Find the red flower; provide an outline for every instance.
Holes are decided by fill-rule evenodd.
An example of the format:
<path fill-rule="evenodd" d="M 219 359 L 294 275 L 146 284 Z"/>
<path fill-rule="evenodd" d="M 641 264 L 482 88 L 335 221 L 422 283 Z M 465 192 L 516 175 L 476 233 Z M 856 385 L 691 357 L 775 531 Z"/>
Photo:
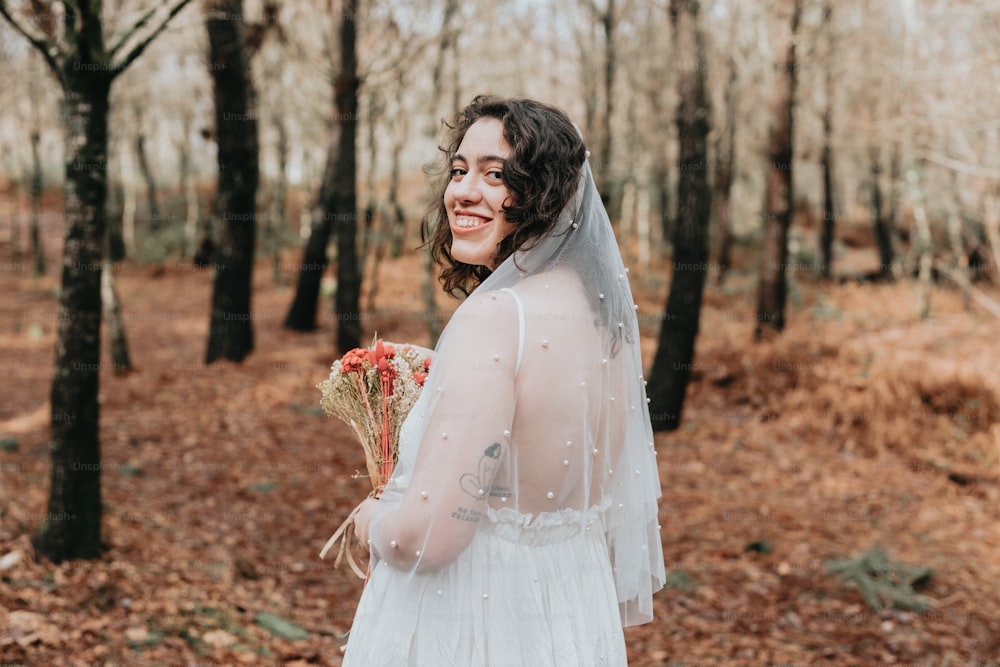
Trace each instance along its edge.
<path fill-rule="evenodd" d="M 378 360 L 377 365 L 381 379 L 384 381 L 390 382 L 399 374 L 395 366 L 391 365 L 387 357 L 383 357 Z"/>
<path fill-rule="evenodd" d="M 344 354 L 341 360 L 341 373 L 345 374 L 353 372 L 362 372 L 364 363 L 367 359 L 367 351 L 360 348 L 355 348 Z"/>

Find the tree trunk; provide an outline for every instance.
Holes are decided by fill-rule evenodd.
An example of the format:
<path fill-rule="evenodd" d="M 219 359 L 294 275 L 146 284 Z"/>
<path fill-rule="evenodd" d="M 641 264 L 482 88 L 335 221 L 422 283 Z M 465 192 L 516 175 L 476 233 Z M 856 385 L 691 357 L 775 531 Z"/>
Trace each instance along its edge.
<path fill-rule="evenodd" d="M 102 317 L 101 278 L 106 228 L 108 110 L 111 78 L 105 70 L 76 69 L 68 64 L 64 71 L 64 128 L 66 141 L 65 216 L 66 231 L 58 321 L 55 368 L 51 394 L 51 486 L 47 512 L 32 542 L 38 552 L 55 562 L 79 558 L 97 559 L 101 554 L 101 461 L 99 441 L 99 382 L 101 321 Z"/>
<path fill-rule="evenodd" d="M 581 79 L 580 83 L 582 90 L 593 91 L 598 88 L 596 68 L 592 64 L 592 34 L 578 34 L 576 38 L 579 47 Z M 593 94 L 583 95 L 585 140 L 590 141 L 595 139 L 598 134 L 597 124 L 598 114 L 598 103 L 597 96 Z"/>
<path fill-rule="evenodd" d="M 179 182 L 182 190 L 185 213 L 182 250 L 182 258 L 193 258 L 196 252 L 198 237 L 200 212 L 196 182 L 191 165 L 190 128 L 191 118 L 187 115 L 184 122 L 184 132 L 180 141 L 176 143 L 179 155 Z"/>
<path fill-rule="evenodd" d="M 337 242 L 337 287 L 335 297 L 335 310 L 337 322 L 337 348 L 342 353 L 359 346 L 361 338 L 360 303 L 361 279 L 358 252 L 356 176 L 356 138 L 360 81 L 357 73 L 356 30 L 357 0 L 345 0 L 342 10 L 340 25 L 340 71 L 335 81 L 335 98 L 339 143 L 331 205 L 326 211 L 334 219 Z"/>
<path fill-rule="evenodd" d="M 663 257 L 667 257 L 668 251 L 672 252 L 670 240 L 674 226 L 671 216 L 671 206 L 669 186 L 670 179 L 669 172 L 669 167 L 666 160 L 661 151 L 657 151 L 659 155 L 655 157 L 652 172 L 652 195 L 654 199 L 654 204 L 659 212 L 659 222 L 656 226 L 660 240 L 659 247 Z"/>
<path fill-rule="evenodd" d="M 893 240 L 889 220 L 889 216 L 883 209 L 881 185 L 881 165 L 878 151 L 874 146 L 871 150 L 872 207 L 872 214 L 875 238 L 878 250 L 880 262 L 879 269 L 879 276 L 886 280 L 893 280 L 894 276 L 893 266 L 894 258 Z"/>
<path fill-rule="evenodd" d="M 31 133 L 32 161 L 32 174 L 30 191 L 31 205 L 31 219 L 29 231 L 32 259 L 33 275 L 37 277 L 45 274 L 45 267 L 44 248 L 41 241 L 40 224 L 42 213 L 43 175 L 39 149 L 40 133 L 34 129 Z"/>
<path fill-rule="evenodd" d="M 367 285 L 366 309 L 373 313 L 379 285 L 379 267 L 387 251 L 389 240 L 389 223 L 386 208 L 379 206 L 376 189 L 376 181 L 379 147 L 377 130 L 380 120 L 385 116 L 385 105 L 380 95 L 373 93 L 369 95 L 367 119 L 367 146 L 369 151 L 368 168 L 366 174 L 366 191 L 364 248 L 362 254 L 362 283 Z"/>
<path fill-rule="evenodd" d="M 824 143 L 821 155 L 821 163 L 824 204 L 824 214 L 822 223 L 821 242 L 821 277 L 825 280 L 832 279 L 833 255 L 833 243 L 835 236 L 835 217 L 833 183 L 833 158 L 830 123 L 830 109 L 829 105 L 823 121 L 824 131 Z M 876 183 L 875 187 L 877 192 L 878 187 Z M 880 225 L 876 221 L 876 226 Z"/>
<path fill-rule="evenodd" d="M 716 284 L 721 286 L 730 267 L 732 250 L 731 195 L 732 174 L 733 166 L 731 151 L 728 151 L 721 163 L 717 175 L 716 189 L 717 223 L 717 240 L 718 246 L 716 264 Z"/>
<path fill-rule="evenodd" d="M 121 160 L 121 155 L 119 154 L 113 160 L 109 161 L 109 171 L 112 164 L 118 167 L 119 177 L 112 177 L 109 172 L 108 183 L 108 198 L 109 204 L 107 208 L 107 242 L 106 251 L 108 260 L 113 263 L 121 262 L 126 257 L 126 250 L 123 237 L 123 218 L 125 202 L 125 190 L 123 181 L 124 169 Z M 115 151 L 109 143 L 109 154 Z"/>
<path fill-rule="evenodd" d="M 716 284 L 721 285 L 730 266 L 731 260 L 732 235 L 731 208 L 730 204 L 735 156 L 737 93 L 737 68 L 735 58 L 730 56 L 727 60 L 729 73 L 724 93 L 726 127 L 724 133 L 720 132 L 716 152 L 719 165 L 715 184 L 717 213 L 717 246 L 716 263 L 717 267 Z"/>
<path fill-rule="evenodd" d="M 101 553 L 101 463 L 99 440 L 99 398 L 100 342 L 102 313 L 101 284 L 106 227 L 108 128 L 110 87 L 115 77 L 125 70 L 190 0 L 180 0 L 169 9 L 169 16 L 125 52 L 121 50 L 124 40 L 110 50 L 105 50 L 100 2 L 65 3 L 74 11 L 68 14 L 63 36 L 56 43 L 53 29 L 44 39 L 28 37 L 60 82 L 63 94 L 61 115 L 66 145 L 66 172 L 64 186 L 65 233 L 54 370 L 51 394 L 51 482 L 47 512 L 32 540 L 37 553 L 54 561 L 81 558 L 98 558 Z M 23 36 L 29 35 L 1 0 L 0 13 Z M 142 17 L 127 32 L 130 36 L 146 24 L 149 16 Z"/>
<path fill-rule="evenodd" d="M 325 212 L 327 208 L 326 203 L 334 186 L 333 182 L 336 166 L 337 144 L 335 140 L 331 142 L 321 186 L 318 205 L 313 214 L 309 237 L 304 250 L 302 263 L 299 270 L 296 292 L 291 306 L 284 322 L 284 327 L 294 331 L 307 332 L 314 331 L 317 327 L 317 307 L 322 277 L 326 270 L 328 263 L 327 249 L 329 242 L 331 227 L 330 219 Z"/>
<path fill-rule="evenodd" d="M 901 162 L 900 145 L 895 143 L 892 150 L 890 164 L 889 195 L 889 210 L 886 224 L 891 245 L 892 277 L 897 280 L 903 276 L 903 266 L 897 259 L 901 211 L 902 211 L 902 192 L 905 185 Z"/>
<path fill-rule="evenodd" d="M 384 111 L 378 95 L 373 92 L 368 95 L 366 122 L 367 138 L 366 145 L 368 152 L 367 168 L 365 176 L 365 186 L 366 200 L 363 213 L 364 227 L 362 234 L 361 265 L 362 282 L 367 284 L 376 271 L 375 257 L 381 244 L 385 225 L 379 214 L 379 207 L 376 192 L 376 176 L 378 165 L 378 138 L 376 130 L 378 122 Z M 369 284 L 369 295 L 372 289 Z"/>
<path fill-rule="evenodd" d="M 16 271 L 23 270 L 24 251 L 22 244 L 21 190 L 24 183 L 30 183 L 31 176 L 26 169 L 21 178 L 11 177 L 7 193 L 5 211 L 10 229 L 11 259 Z M 13 157 L 6 144 L 0 144 L 0 151 L 7 157 L 8 163 L 4 165 L 5 173 L 14 174 L 16 168 L 13 164 Z M 30 226 L 30 219 L 24 222 Z"/>
<path fill-rule="evenodd" d="M 621 183 L 621 196 L 618 201 L 618 224 L 617 237 L 622 251 L 623 259 L 628 265 L 636 259 L 634 251 L 634 243 L 636 224 L 635 216 L 637 193 L 637 186 L 634 178 L 628 178 Z"/>
<path fill-rule="evenodd" d="M 766 185 L 764 232 L 761 250 L 760 278 L 755 336 L 760 339 L 765 327 L 777 331 L 783 330 L 785 322 L 786 275 L 788 252 L 788 235 L 793 209 L 793 111 L 796 83 L 795 37 L 800 15 L 800 0 L 778 0 L 778 23 L 773 42 L 777 63 L 777 69 L 772 96 L 769 148 L 770 162 Z"/>
<path fill-rule="evenodd" d="M 146 186 L 149 221 L 148 232 L 157 233 L 160 229 L 161 222 L 157 190 L 154 177 L 150 166 L 145 148 L 145 139 L 141 125 L 141 116 L 137 121 L 137 133 L 135 139 L 135 148 L 138 165 Z"/>
<path fill-rule="evenodd" d="M 703 40 L 698 24 L 698 0 L 671 0 L 670 7 L 678 75 L 678 103 L 676 115 L 679 143 L 678 217 L 675 227 L 673 273 L 657 350 L 650 379 L 650 414 L 654 430 L 674 430 L 680 425 L 686 389 L 691 374 L 695 343 L 698 331 L 703 290 L 707 273 L 708 243 L 708 227 L 711 195 L 706 170 L 709 109 L 705 91 L 705 66 Z"/>
<path fill-rule="evenodd" d="M 136 196 L 135 187 L 131 177 L 132 170 L 130 153 L 127 147 L 127 142 L 123 140 L 119 146 L 120 168 L 120 175 L 122 191 L 122 209 L 120 227 L 121 252 L 122 258 L 126 256 L 135 256 L 137 251 L 135 238 Z M 111 235 L 112 247 L 115 247 L 117 234 L 115 229 Z"/>
<path fill-rule="evenodd" d="M 822 118 L 823 132 L 823 143 L 820 160 L 822 173 L 824 204 L 824 213 L 821 236 L 821 275 L 823 279 L 830 280 L 832 276 L 833 259 L 833 243 L 835 235 L 835 220 L 833 178 L 832 120 L 833 106 L 833 80 L 832 76 L 833 60 L 833 52 L 832 6 L 828 0 L 823 4 L 823 25 L 826 30 L 828 47 L 824 73 L 825 101 L 825 111 Z"/>
<path fill-rule="evenodd" d="M 432 88 L 429 98 L 432 117 L 437 115 L 437 101 L 443 97 L 444 85 L 442 73 L 449 54 L 456 58 L 456 50 L 451 47 L 457 39 L 452 27 L 452 21 L 459 8 L 457 0 L 446 0 L 445 4 L 442 27 L 437 56 L 432 71 Z M 424 299 L 424 316 L 427 323 L 431 349 L 435 347 L 441 332 L 441 322 L 437 310 L 437 304 L 435 297 L 437 286 L 435 279 L 436 270 L 428 248 L 423 249 L 423 260 L 422 291 Z M 450 109 L 449 116 L 457 112 L 458 108 Z"/>
<path fill-rule="evenodd" d="M 969 263 L 969 258 L 965 248 L 962 231 L 961 212 L 956 171 L 952 170 L 950 174 L 950 183 L 949 194 L 945 199 L 947 232 L 949 245 L 955 265 L 951 274 L 953 278 L 961 284 L 968 283 L 970 278 Z M 970 290 L 963 290 L 963 306 L 967 312 L 971 307 Z"/>
<path fill-rule="evenodd" d="M 399 120 L 404 124 L 402 131 L 398 131 L 392 147 L 391 156 L 391 165 L 387 197 L 387 202 L 393 216 L 390 254 L 392 258 L 397 258 L 401 255 L 404 244 L 407 238 L 406 217 L 398 198 L 400 174 L 400 157 L 408 133 L 406 129 L 406 121 L 405 116 Z"/>
<path fill-rule="evenodd" d="M 913 209 L 914 223 L 916 235 L 915 244 L 918 257 L 918 282 L 916 294 L 916 308 L 919 319 L 924 320 L 929 316 L 930 309 L 931 283 L 933 263 L 933 250 L 931 234 L 926 212 L 920 179 L 916 166 L 908 170 L 907 179 L 909 195 Z"/>
<path fill-rule="evenodd" d="M 240 362 L 253 350 L 253 331 L 250 311 L 255 237 L 255 204 L 258 181 L 258 145 L 256 116 L 249 58 L 245 42 L 245 27 L 242 0 L 216 0 L 209 3 L 206 24 L 209 39 L 211 71 L 214 91 L 219 174 L 215 210 L 220 222 L 219 244 L 216 253 L 210 329 L 206 354 L 206 364 L 222 358 Z"/>
<path fill-rule="evenodd" d="M 649 221 L 650 207 L 650 192 L 648 187 L 642 187 L 637 191 L 636 208 L 636 224 L 638 248 L 637 253 L 638 264 L 646 272 L 651 267 L 651 251 L 652 241 Z"/>
<path fill-rule="evenodd" d="M 112 263 L 105 263 L 101 278 L 102 300 L 105 319 L 106 318 L 110 352 L 112 361 L 111 368 L 115 374 L 124 374 L 132 370 L 123 320 L 121 313 L 121 305 L 115 285 Z"/>
<path fill-rule="evenodd" d="M 286 228 L 286 202 L 288 183 L 287 166 L 289 149 L 288 142 L 288 135 L 284 118 L 280 111 L 274 118 L 274 128 L 278 137 L 277 148 L 279 162 L 277 180 L 273 188 L 271 205 L 268 220 L 268 251 L 272 264 L 272 276 L 275 283 L 281 281 L 281 273 L 279 269 L 282 242 Z"/>
<path fill-rule="evenodd" d="M 121 262 L 125 257 L 125 250 L 122 238 L 122 216 L 124 193 L 123 185 L 120 179 L 116 179 L 109 176 L 108 185 L 107 232 L 108 243 L 106 249 L 106 258 L 112 263 Z"/>
<path fill-rule="evenodd" d="M 602 118 L 602 129 L 598 155 L 599 191 L 606 207 L 610 204 L 617 203 L 616 188 L 612 181 L 611 163 L 613 142 L 612 135 L 612 122 L 614 110 L 614 90 L 615 74 L 618 66 L 615 37 L 616 27 L 615 0 L 606 0 L 607 4 L 605 11 L 599 16 L 604 38 L 603 86 L 604 92 L 604 106 Z M 621 217 L 620 205 L 618 210 L 608 210 L 612 221 Z"/>

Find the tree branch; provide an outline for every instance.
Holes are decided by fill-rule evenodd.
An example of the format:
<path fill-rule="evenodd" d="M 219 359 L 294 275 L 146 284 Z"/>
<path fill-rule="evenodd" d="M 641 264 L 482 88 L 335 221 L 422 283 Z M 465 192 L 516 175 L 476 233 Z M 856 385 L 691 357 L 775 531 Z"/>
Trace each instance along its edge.
<path fill-rule="evenodd" d="M 14 19 L 7 6 L 6 0 L 0 0 L 0 14 L 6 19 L 13 29 L 29 41 L 41 54 L 59 81 L 62 82 L 62 74 L 60 61 L 66 56 L 55 41 L 48 39 L 33 36 Z"/>
<path fill-rule="evenodd" d="M 192 0 L 180 0 L 170 10 L 168 14 L 157 27 L 138 43 L 117 63 L 111 62 L 112 77 L 116 77 L 127 69 L 144 51 L 152 41 L 164 31 L 170 22 Z M 137 30 L 140 23 L 144 24 L 149 21 L 150 16 L 146 15 L 131 29 L 126 32 L 126 38 Z M 125 43 L 121 41 L 114 48 L 119 49 Z"/>
<path fill-rule="evenodd" d="M 983 177 L 991 179 L 1000 179 L 1000 170 L 974 164 L 970 164 L 957 159 L 928 150 L 920 152 L 920 156 L 929 161 L 957 172 L 972 176 Z"/>
<path fill-rule="evenodd" d="M 154 5 L 150 10 L 128 29 L 125 32 L 115 45 L 108 51 L 108 59 L 113 60 L 119 51 L 125 46 L 126 42 L 134 36 L 138 31 L 142 29 L 157 12 L 162 7 L 159 5 Z"/>

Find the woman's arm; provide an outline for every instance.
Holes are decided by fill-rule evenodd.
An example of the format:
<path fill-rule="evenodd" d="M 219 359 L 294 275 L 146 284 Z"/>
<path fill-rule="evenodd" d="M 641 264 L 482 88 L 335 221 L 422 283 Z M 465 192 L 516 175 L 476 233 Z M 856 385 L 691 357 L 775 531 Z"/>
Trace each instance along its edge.
<path fill-rule="evenodd" d="M 517 311 L 510 294 L 492 293 L 471 296 L 452 320 L 434 364 L 433 385 L 428 382 L 423 391 L 437 392 L 430 397 L 425 428 L 411 478 L 400 499 L 379 501 L 372 509 L 370 532 L 371 545 L 383 560 L 400 569 L 437 569 L 453 561 L 471 542 L 489 497 L 497 470 L 508 453 L 515 402 L 514 375 L 518 341 Z"/>

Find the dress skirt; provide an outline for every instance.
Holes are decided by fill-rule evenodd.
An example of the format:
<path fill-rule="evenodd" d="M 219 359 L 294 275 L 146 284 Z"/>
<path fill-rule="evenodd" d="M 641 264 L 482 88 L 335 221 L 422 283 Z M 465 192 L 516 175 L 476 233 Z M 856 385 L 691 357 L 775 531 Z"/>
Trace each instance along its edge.
<path fill-rule="evenodd" d="M 585 512 L 567 509 L 534 516 L 488 507 L 473 541 L 455 562 L 441 569 L 423 573 L 403 572 L 381 561 L 376 563 L 360 600 L 349 637 L 343 665 L 349 667 L 554 667 L 627 666 L 627 657 L 603 523 L 598 507 Z"/>

